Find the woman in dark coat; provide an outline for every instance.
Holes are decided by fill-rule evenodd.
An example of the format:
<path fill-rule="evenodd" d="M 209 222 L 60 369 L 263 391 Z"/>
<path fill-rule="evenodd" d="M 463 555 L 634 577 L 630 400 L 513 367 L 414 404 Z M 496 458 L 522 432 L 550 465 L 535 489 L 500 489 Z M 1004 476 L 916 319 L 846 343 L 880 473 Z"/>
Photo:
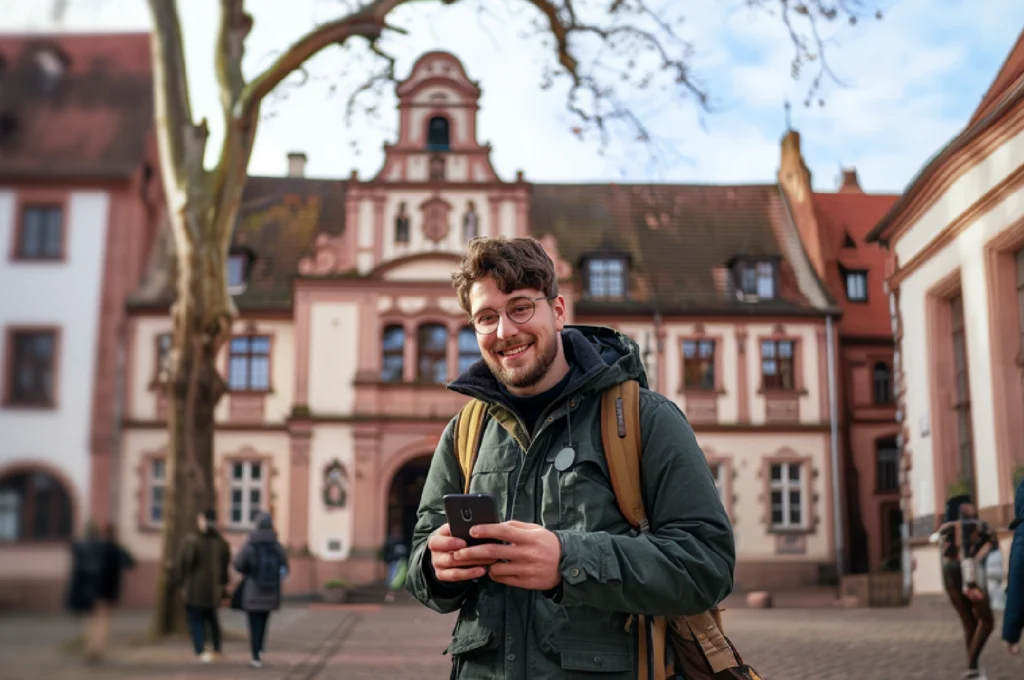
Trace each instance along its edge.
<path fill-rule="evenodd" d="M 286 552 L 278 540 L 271 515 L 265 513 L 258 519 L 256 528 L 251 532 L 246 542 L 237 554 L 233 562 L 234 567 L 244 578 L 238 587 L 241 591 L 239 605 L 247 614 L 250 636 L 252 658 L 249 665 L 260 667 L 266 632 L 270 613 L 281 606 L 281 583 L 288 570 L 288 560 Z"/>
<path fill-rule="evenodd" d="M 1024 628 L 1024 479 L 1017 486 L 1015 497 L 1015 518 L 1010 524 L 1010 528 L 1014 531 L 1009 558 L 1006 599 L 1003 623 L 1002 637 L 1012 654 L 1018 654 L 1021 635 Z"/>

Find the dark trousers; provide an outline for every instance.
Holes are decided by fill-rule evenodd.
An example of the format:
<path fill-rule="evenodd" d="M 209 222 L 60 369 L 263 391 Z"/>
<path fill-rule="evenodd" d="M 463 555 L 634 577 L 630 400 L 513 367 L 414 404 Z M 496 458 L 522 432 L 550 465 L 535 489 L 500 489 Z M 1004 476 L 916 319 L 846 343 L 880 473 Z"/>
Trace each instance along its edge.
<path fill-rule="evenodd" d="M 944 587 L 951 602 L 961 620 L 964 633 L 968 664 L 968 669 L 973 670 L 978 669 L 981 654 L 994 626 L 994 617 L 987 593 L 981 601 L 972 601 L 962 591 L 963 581 L 959 563 L 944 563 L 943 567 Z"/>
<path fill-rule="evenodd" d="M 195 652 L 198 656 L 203 652 L 205 645 L 206 626 L 209 625 L 210 631 L 210 638 L 214 651 L 221 652 L 221 631 L 216 608 L 209 608 L 186 606 L 188 628 L 194 645 Z"/>
<path fill-rule="evenodd" d="M 270 612 L 247 612 L 247 615 L 250 638 L 252 659 L 259 660 L 260 655 L 264 648 L 264 644 Z"/>

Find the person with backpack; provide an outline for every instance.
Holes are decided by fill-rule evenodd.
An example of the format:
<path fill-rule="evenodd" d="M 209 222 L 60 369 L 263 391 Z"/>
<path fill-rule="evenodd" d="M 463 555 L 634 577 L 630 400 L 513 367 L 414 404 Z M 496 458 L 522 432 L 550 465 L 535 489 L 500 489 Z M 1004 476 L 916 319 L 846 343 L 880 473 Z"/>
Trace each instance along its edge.
<path fill-rule="evenodd" d="M 237 588 L 240 593 L 239 607 L 246 612 L 250 637 L 251 656 L 250 665 L 256 668 L 262 667 L 262 654 L 265 648 L 265 639 L 270 613 L 280 608 L 281 602 L 282 581 L 288 573 L 289 562 L 286 551 L 279 541 L 269 512 L 258 517 L 256 528 L 252 531 L 234 559 L 233 566 L 244 578 Z"/>
<path fill-rule="evenodd" d="M 559 294 L 553 262 L 534 238 L 480 238 L 473 239 L 453 280 L 460 306 L 468 315 L 483 357 L 446 387 L 473 399 L 445 428 L 432 459 L 419 505 L 406 586 L 416 599 L 437 612 L 461 611 L 447 651 L 452 657 L 452 678 L 502 677 L 510 679 L 581 678 L 753 678 L 721 633 L 716 607 L 732 591 L 735 562 L 734 534 L 704 455 L 685 416 L 672 400 L 649 390 L 637 343 L 612 329 L 566 325 L 566 301 Z M 496 496 L 503 522 L 474 527 L 474 536 L 500 541 L 471 547 L 450 533 L 442 498 L 468 491 Z"/>
<path fill-rule="evenodd" d="M 1011 654 L 1016 655 L 1020 654 L 1020 641 L 1024 625 L 1024 480 L 1020 480 L 1015 493 L 1015 518 L 1010 522 L 1009 527 L 1013 534 L 1009 558 L 1009 567 L 1006 581 L 1007 587 L 1002 633 L 1002 638 Z"/>

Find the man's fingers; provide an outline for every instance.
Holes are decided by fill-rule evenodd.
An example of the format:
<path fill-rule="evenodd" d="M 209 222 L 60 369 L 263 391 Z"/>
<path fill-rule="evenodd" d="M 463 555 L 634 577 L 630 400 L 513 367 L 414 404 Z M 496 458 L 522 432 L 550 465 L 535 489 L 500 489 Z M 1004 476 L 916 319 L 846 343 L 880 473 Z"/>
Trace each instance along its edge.
<path fill-rule="evenodd" d="M 495 560 L 487 558 L 482 558 L 461 560 L 457 560 L 454 553 L 437 553 L 432 556 L 432 562 L 436 570 L 438 568 L 444 569 L 453 568 L 463 568 L 477 566 L 486 566 L 492 564 Z"/>
<path fill-rule="evenodd" d="M 503 523 L 483 524 L 472 527 L 470 531 L 471 535 L 477 538 L 492 538 L 507 542 L 514 543 L 522 542 L 527 532 L 526 527 L 530 526 L 513 520 L 513 521 Z"/>
<path fill-rule="evenodd" d="M 487 571 L 483 567 L 461 568 L 439 569 L 435 568 L 435 576 L 439 581 L 448 582 L 459 582 L 483 577 Z"/>
<path fill-rule="evenodd" d="M 522 554 L 522 549 L 514 545 L 496 544 L 481 544 L 483 545 L 470 546 L 456 551 L 453 555 L 457 563 L 464 563 L 472 561 L 485 562 L 495 562 L 499 560 L 511 560 Z"/>

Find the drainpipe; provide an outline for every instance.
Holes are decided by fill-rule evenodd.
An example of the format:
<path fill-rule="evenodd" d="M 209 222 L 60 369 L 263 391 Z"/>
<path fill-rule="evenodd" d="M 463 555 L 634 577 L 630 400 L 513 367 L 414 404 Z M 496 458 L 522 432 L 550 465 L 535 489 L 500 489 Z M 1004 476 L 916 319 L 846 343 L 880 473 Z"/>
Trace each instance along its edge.
<path fill-rule="evenodd" d="M 841 580 L 844 570 L 845 561 L 844 526 L 842 511 L 841 480 L 838 439 L 837 404 L 833 317 L 829 314 L 826 318 L 826 335 L 828 348 L 827 361 L 829 409 L 831 436 L 832 483 L 833 489 L 834 535 L 835 539 L 837 578 Z"/>
<path fill-rule="evenodd" d="M 909 517 L 911 513 L 909 499 L 903 491 L 909 483 L 909 472 L 905 467 L 903 459 L 906 442 L 904 437 L 905 403 L 902 397 L 902 363 L 901 344 L 897 341 L 894 345 L 893 364 L 893 391 L 897 402 L 896 421 L 900 428 L 897 438 L 897 448 L 900 454 L 899 459 L 900 505 L 902 520 L 900 527 L 902 585 L 904 601 L 909 603 L 912 593 L 912 555 L 910 545 L 911 526 Z M 899 337 L 899 313 L 896 292 L 889 287 L 888 280 L 884 285 L 889 298 L 891 328 L 894 339 Z"/>

